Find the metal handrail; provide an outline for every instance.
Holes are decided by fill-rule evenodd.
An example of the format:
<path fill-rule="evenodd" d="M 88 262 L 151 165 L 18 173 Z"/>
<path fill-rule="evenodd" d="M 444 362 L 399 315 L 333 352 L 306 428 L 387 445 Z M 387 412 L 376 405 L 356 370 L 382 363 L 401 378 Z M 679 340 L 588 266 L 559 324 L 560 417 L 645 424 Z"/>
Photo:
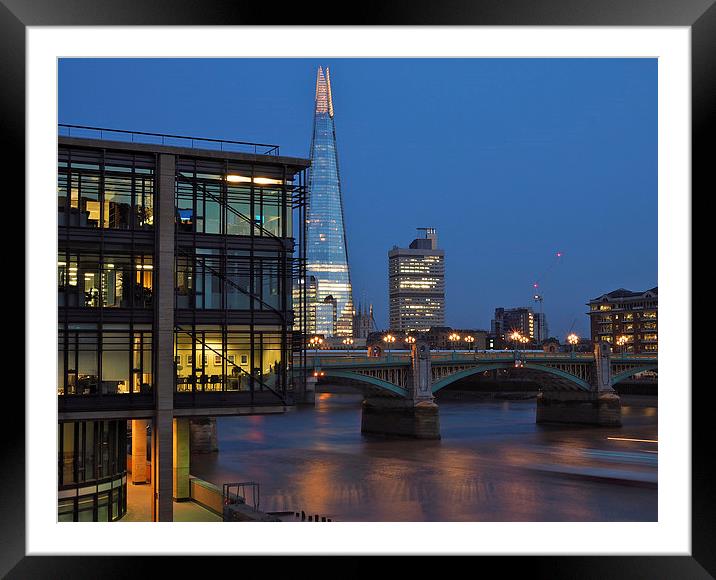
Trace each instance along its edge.
<path fill-rule="evenodd" d="M 252 492 L 252 506 L 253 511 L 259 511 L 260 503 L 260 485 L 256 482 L 236 482 L 234 483 L 224 483 L 222 487 L 222 496 L 224 505 L 240 504 L 249 505 L 246 501 L 246 489 L 249 488 Z M 232 488 L 236 488 L 236 492 L 232 493 Z"/>
<path fill-rule="evenodd" d="M 199 137 L 179 135 L 117 129 L 97 127 L 81 125 L 58 123 L 58 134 L 62 135 L 60 128 L 67 129 L 67 136 L 72 137 L 72 129 L 79 129 L 87 131 L 94 131 L 99 133 L 101 139 L 103 139 L 105 133 L 117 134 L 130 136 L 130 142 L 137 142 L 141 143 L 143 141 L 135 141 L 135 136 L 161 138 L 161 144 L 165 145 L 165 139 L 176 139 L 190 141 L 190 148 L 198 148 L 193 144 L 197 142 L 214 143 L 219 144 L 219 150 L 224 151 L 224 144 L 247 146 L 253 149 L 254 154 L 269 155 L 279 155 L 279 145 L 261 143 Z M 267 148 L 264 152 L 259 152 L 258 148 Z"/>

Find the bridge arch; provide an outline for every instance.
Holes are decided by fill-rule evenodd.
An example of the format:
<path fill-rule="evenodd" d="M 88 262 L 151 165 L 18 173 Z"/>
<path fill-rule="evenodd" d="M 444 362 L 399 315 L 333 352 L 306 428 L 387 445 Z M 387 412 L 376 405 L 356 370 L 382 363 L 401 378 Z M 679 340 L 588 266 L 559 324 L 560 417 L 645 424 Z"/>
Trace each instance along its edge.
<path fill-rule="evenodd" d="M 324 367 L 321 371 L 323 373 L 320 378 L 342 378 L 355 380 L 402 397 L 407 399 L 408 393 L 407 389 L 380 379 L 366 375 L 350 371 L 332 369 Z"/>
<path fill-rule="evenodd" d="M 637 367 L 623 371 L 619 374 L 613 375 L 612 380 L 612 386 L 617 384 L 623 381 L 640 372 L 651 370 L 658 370 L 658 364 L 652 364 L 650 365 L 645 365 Z"/>
<path fill-rule="evenodd" d="M 510 362 L 502 362 L 475 366 L 453 374 L 443 378 L 432 385 L 432 393 L 435 394 L 442 389 L 457 381 L 482 372 L 499 369 L 514 369 L 514 363 Z M 576 389 L 589 392 L 592 388 L 590 384 L 582 379 L 576 376 L 556 368 L 541 365 L 532 363 L 528 363 L 527 367 L 522 367 L 524 370 L 535 371 L 563 379 L 574 385 Z"/>

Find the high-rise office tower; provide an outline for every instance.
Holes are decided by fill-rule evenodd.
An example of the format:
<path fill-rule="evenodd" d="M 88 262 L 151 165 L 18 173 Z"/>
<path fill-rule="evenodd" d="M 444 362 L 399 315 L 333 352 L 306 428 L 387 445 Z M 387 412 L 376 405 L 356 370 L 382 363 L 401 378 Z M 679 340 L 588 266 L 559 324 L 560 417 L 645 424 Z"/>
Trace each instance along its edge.
<path fill-rule="evenodd" d="M 445 312 L 444 251 L 437 247 L 437 231 L 433 228 L 417 228 L 423 235 L 413 241 L 408 248 L 395 247 L 388 252 L 389 264 L 389 313 L 390 329 L 398 331 L 426 331 L 432 327 L 445 325 Z"/>
<path fill-rule="evenodd" d="M 332 95 L 329 69 L 320 67 L 317 74 L 314 123 L 310 157 L 311 165 L 309 176 L 309 198 L 307 212 L 307 275 L 315 277 L 316 283 L 315 327 L 304 329 L 307 334 L 318 332 L 328 335 L 351 336 L 353 332 L 353 307 L 352 290 L 348 262 L 340 177 L 338 165 Z"/>

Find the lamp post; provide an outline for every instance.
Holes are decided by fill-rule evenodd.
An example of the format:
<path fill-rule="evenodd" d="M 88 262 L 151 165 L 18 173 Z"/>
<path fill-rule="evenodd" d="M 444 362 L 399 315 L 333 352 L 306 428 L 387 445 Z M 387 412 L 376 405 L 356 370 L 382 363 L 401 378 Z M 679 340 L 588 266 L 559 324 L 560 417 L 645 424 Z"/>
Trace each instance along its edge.
<path fill-rule="evenodd" d="M 314 349 L 314 355 L 313 364 L 314 372 L 314 376 L 317 376 L 315 370 L 316 366 L 317 352 L 319 345 L 323 343 L 323 339 L 317 336 L 313 336 L 309 341 L 309 343 Z"/>
<path fill-rule="evenodd" d="M 453 333 L 448 336 L 448 340 L 452 343 L 453 349 L 453 360 L 455 357 L 456 344 L 461 338 L 458 334 L 454 333 Z"/>
<path fill-rule="evenodd" d="M 575 349 L 575 348 L 579 341 L 579 337 L 574 333 L 572 333 L 567 336 L 567 341 L 571 346 L 572 357 L 574 357 Z"/>
<path fill-rule="evenodd" d="M 409 335 L 405 337 L 405 341 L 409 346 L 415 343 L 416 340 L 415 337 Z"/>
<path fill-rule="evenodd" d="M 530 338 L 526 336 L 521 336 L 520 341 L 524 346 L 525 344 L 525 351 L 526 349 L 526 345 L 530 342 Z M 521 363 L 520 366 L 524 366 L 524 359 L 527 355 L 523 355 L 523 359 L 521 359 Z"/>
<path fill-rule="evenodd" d="M 386 343 L 388 351 L 388 360 L 390 360 L 390 345 L 396 341 L 396 338 L 390 334 L 387 334 L 387 335 L 383 337 L 383 341 Z"/>
<path fill-rule="evenodd" d="M 323 343 L 323 339 L 317 336 L 314 336 L 316 337 L 312 337 L 309 341 L 309 344 L 314 348 L 315 354 L 316 356 L 319 345 Z"/>
<path fill-rule="evenodd" d="M 518 345 L 522 340 L 522 336 L 519 332 L 515 330 L 508 336 L 513 342 L 514 354 L 515 366 L 521 366 L 518 364 L 519 358 L 519 349 Z"/>
<path fill-rule="evenodd" d="M 473 344 L 475 340 L 476 339 L 472 336 L 469 335 L 464 337 L 465 342 L 468 344 L 468 347 L 472 352 L 473 348 Z M 473 350 L 473 355 L 475 354 Z"/>
<path fill-rule="evenodd" d="M 347 350 L 349 350 L 352 346 L 354 344 L 354 340 L 352 338 L 348 337 L 348 338 L 343 339 L 342 343 L 344 344 Z"/>
<path fill-rule="evenodd" d="M 617 345 L 621 347 L 623 356 L 626 354 L 627 348 L 628 337 L 625 335 L 622 335 L 618 336 L 616 341 Z"/>

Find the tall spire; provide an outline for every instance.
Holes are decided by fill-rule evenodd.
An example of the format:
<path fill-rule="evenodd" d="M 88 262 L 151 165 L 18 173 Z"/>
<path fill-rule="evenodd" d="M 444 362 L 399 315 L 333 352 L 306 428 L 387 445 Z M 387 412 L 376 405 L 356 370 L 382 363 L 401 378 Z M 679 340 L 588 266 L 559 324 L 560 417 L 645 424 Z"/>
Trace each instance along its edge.
<path fill-rule="evenodd" d="M 328 67 L 326 67 L 325 75 L 321 66 L 319 66 L 317 74 L 316 87 L 316 107 L 315 109 L 316 113 L 329 113 L 330 117 L 334 117 L 330 79 L 330 71 Z"/>
<path fill-rule="evenodd" d="M 314 332 L 332 336 L 352 336 L 354 310 L 346 244 L 340 176 L 338 161 L 330 76 L 329 68 L 320 66 L 317 72 L 314 122 L 311 149 L 311 166 L 308 179 L 307 232 L 306 242 L 307 250 L 307 274 L 316 278 L 316 319 Z M 321 302 L 329 295 L 335 300 L 335 311 L 327 311 Z"/>

